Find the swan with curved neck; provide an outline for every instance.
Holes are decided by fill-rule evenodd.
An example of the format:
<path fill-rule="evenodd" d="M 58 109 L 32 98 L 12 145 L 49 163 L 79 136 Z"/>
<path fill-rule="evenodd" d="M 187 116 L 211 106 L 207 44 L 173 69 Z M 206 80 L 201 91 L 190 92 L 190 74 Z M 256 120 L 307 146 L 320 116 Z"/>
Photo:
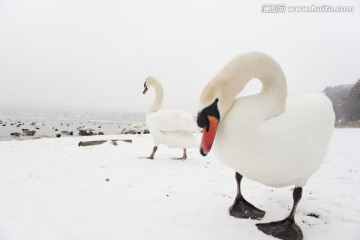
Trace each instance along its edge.
<path fill-rule="evenodd" d="M 268 55 L 257 52 L 239 55 L 228 63 L 205 87 L 200 97 L 200 105 L 197 120 L 198 126 L 204 129 L 199 152 L 205 157 L 213 147 L 215 155 L 227 165 L 236 171 L 236 177 L 238 193 L 233 205 L 229 209 L 230 215 L 241 218 L 261 219 L 266 213 L 246 201 L 241 192 L 240 183 L 243 176 L 269 186 L 280 187 L 295 185 L 293 195 L 294 201 L 293 208 L 288 217 L 281 221 L 257 224 L 258 229 L 265 233 L 283 239 L 293 239 L 298 240 L 303 238 L 301 230 L 295 223 L 295 213 L 297 204 L 301 198 L 302 188 L 306 183 L 309 177 L 316 172 L 325 156 L 331 136 L 334 124 L 334 114 L 330 100 L 321 94 L 313 94 L 298 98 L 287 98 L 286 78 L 279 64 Z M 257 94 L 241 97 L 237 97 L 249 81 L 254 78 L 260 80 L 262 84 L 262 90 Z"/>
<path fill-rule="evenodd" d="M 146 116 L 146 124 L 149 131 L 152 135 L 154 139 L 154 147 L 149 159 L 154 159 L 155 152 L 157 151 L 159 145 L 162 144 L 172 148 L 183 148 L 183 156 L 178 159 L 185 160 L 187 157 L 186 148 L 197 147 L 199 143 L 196 137 L 191 132 L 196 132 L 197 128 L 192 115 L 189 113 L 178 111 L 161 110 L 162 102 L 163 104 L 164 94 L 161 83 L 155 78 L 150 76 L 145 79 L 143 95 L 147 92 L 150 87 L 154 88 L 155 92 L 155 97 L 154 101 L 150 107 Z"/>
<path fill-rule="evenodd" d="M 144 89 L 143 94 L 147 94 L 146 93 L 150 87 L 153 87 L 155 91 L 155 97 L 154 101 L 150 107 L 148 111 L 149 112 L 154 112 L 159 111 L 163 103 L 164 95 L 163 89 L 162 86 L 158 80 L 157 80 L 153 77 L 147 77 L 145 82 L 144 85 Z"/>

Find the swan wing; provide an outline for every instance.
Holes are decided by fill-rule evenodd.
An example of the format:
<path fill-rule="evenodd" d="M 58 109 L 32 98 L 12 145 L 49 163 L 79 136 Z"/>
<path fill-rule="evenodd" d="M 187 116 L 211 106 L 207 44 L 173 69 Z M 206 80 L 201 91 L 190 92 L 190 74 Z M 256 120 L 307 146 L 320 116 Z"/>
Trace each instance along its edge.
<path fill-rule="evenodd" d="M 197 131 L 197 127 L 193 117 L 190 113 L 180 111 L 160 110 L 155 113 L 151 114 L 150 119 L 151 117 L 151 121 L 154 125 L 159 131 L 167 132 L 184 131 L 191 132 L 195 132 Z"/>
<path fill-rule="evenodd" d="M 285 112 L 271 119 L 258 121 L 256 117 L 257 112 L 257 108 L 245 108 L 241 101 L 235 101 L 232 109 L 224 119 L 222 125 L 219 125 L 219 130 L 215 139 L 215 154 L 226 164 L 248 178 L 270 186 L 279 187 L 287 186 L 293 184 L 299 186 L 303 186 L 311 175 L 317 171 L 326 154 L 334 124 L 334 114 L 330 100 L 320 94 L 313 94 L 297 98 L 288 98 Z"/>

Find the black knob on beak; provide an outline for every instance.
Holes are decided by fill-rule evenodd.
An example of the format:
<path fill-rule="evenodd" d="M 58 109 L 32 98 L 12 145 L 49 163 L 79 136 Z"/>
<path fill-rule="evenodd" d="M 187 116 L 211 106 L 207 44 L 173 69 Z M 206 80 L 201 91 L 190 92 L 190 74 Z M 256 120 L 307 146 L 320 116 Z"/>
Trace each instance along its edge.
<path fill-rule="evenodd" d="M 208 122 L 208 120 L 206 116 L 207 115 L 205 115 L 200 112 L 199 112 L 197 116 L 197 125 L 201 128 L 205 128 L 203 127 L 207 126 Z"/>

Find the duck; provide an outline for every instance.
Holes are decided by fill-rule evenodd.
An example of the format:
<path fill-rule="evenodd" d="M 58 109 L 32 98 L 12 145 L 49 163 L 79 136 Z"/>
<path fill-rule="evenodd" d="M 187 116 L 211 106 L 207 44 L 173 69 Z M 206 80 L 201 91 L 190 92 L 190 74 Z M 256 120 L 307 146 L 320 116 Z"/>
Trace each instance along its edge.
<path fill-rule="evenodd" d="M 319 169 L 327 151 L 334 127 L 335 117 L 331 101 L 325 95 L 313 93 L 298 97 L 288 97 L 286 77 L 278 62 L 268 55 L 260 52 L 252 52 L 238 55 L 225 65 L 205 86 L 200 96 L 197 124 L 203 131 L 199 151 L 205 157 L 213 148 L 213 152 L 218 159 L 235 171 L 235 178 L 237 185 L 237 194 L 233 203 L 229 209 L 229 214 L 237 218 L 254 219 L 261 220 L 266 213 L 247 201 L 244 197 L 241 190 L 241 182 L 244 177 L 271 187 L 281 188 L 279 187 L 293 186 L 293 206 L 288 216 L 284 220 L 256 224 L 257 228 L 261 231 L 276 238 L 288 240 L 303 240 L 303 233 L 300 227 L 295 223 L 295 212 L 302 195 L 303 188 L 311 176 Z M 258 79 L 262 85 L 260 92 L 251 95 L 240 96 L 245 87 L 252 79 Z"/>
<path fill-rule="evenodd" d="M 193 133 L 197 132 L 197 126 L 194 118 L 192 114 L 187 112 L 172 110 L 167 110 L 161 109 L 163 103 L 164 95 L 163 89 L 161 83 L 154 76 L 150 76 L 145 79 L 143 94 L 147 93 L 148 89 L 154 88 L 155 92 L 155 98 L 146 115 L 146 125 L 154 141 L 153 153 L 147 158 L 153 160 L 159 145 L 163 144 L 171 148 L 183 148 L 183 156 L 175 159 L 180 160 L 187 160 L 187 155 L 186 148 L 197 148 L 199 145 L 199 140 Z"/>

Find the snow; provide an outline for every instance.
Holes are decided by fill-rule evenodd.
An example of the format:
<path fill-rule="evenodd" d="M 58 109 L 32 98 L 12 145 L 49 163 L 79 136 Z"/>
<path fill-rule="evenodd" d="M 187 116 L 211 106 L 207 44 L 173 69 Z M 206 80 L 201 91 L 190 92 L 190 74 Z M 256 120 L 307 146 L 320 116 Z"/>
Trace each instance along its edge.
<path fill-rule="evenodd" d="M 256 206 L 267 212 L 263 220 L 236 219 L 228 215 L 228 208 L 232 203 L 236 194 L 236 184 L 233 171 L 221 163 L 211 154 L 205 159 L 198 153 L 198 149 L 189 149 L 187 161 L 171 160 L 182 155 L 182 149 L 170 149 L 164 146 L 160 147 L 153 161 L 145 158 L 152 152 L 152 139 L 150 135 L 115 135 L 109 136 L 74 137 L 0 142 L 0 240 L 64 240 L 161 239 L 228 239 L 275 239 L 257 230 L 255 223 L 279 220 L 287 216 L 292 205 L 291 187 L 276 189 L 245 179 L 242 184 L 245 197 Z M 297 210 L 296 219 L 304 234 L 304 239 L 350 240 L 360 239 L 360 161 L 360 129 L 335 129 L 328 153 L 320 169 L 309 181 L 305 188 Z M 115 147 L 110 141 L 101 145 L 78 147 L 79 141 L 100 140 L 103 139 L 132 139 L 133 143 L 119 141 Z"/>

